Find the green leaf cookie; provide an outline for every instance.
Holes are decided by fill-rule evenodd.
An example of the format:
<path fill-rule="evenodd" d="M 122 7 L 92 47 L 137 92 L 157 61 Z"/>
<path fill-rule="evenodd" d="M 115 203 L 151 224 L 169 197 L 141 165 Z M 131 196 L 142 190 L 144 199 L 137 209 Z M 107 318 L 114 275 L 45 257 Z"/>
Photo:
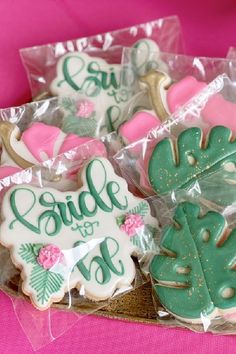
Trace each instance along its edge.
<path fill-rule="evenodd" d="M 196 127 L 188 128 L 179 135 L 176 145 L 170 138 L 165 138 L 157 144 L 150 158 L 148 171 L 150 183 L 157 194 L 164 195 L 174 190 L 185 188 L 190 186 L 196 180 L 209 175 L 216 171 L 226 163 L 236 163 L 236 141 L 231 141 L 231 130 L 223 126 L 216 126 L 211 129 L 206 143 L 203 142 L 203 133 L 201 129 Z"/>
<path fill-rule="evenodd" d="M 222 215 L 214 211 L 210 211 L 202 217 L 200 214 L 200 210 L 199 206 L 185 201 L 177 206 L 174 217 L 175 225 L 166 227 L 161 243 L 161 254 L 154 257 L 150 266 L 151 275 L 154 281 L 154 288 L 161 302 L 168 311 L 185 322 L 198 323 L 202 323 L 205 317 L 214 318 L 221 315 L 226 320 L 233 322 L 236 320 L 236 274 L 235 270 L 236 252 L 236 229 L 232 230 L 228 229 L 226 221 Z"/>

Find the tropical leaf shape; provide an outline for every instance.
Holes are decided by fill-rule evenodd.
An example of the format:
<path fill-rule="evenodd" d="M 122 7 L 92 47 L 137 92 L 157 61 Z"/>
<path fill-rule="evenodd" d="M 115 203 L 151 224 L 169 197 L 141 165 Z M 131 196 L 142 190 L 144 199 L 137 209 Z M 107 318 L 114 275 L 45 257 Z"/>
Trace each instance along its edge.
<path fill-rule="evenodd" d="M 81 137 L 93 137 L 96 135 L 96 131 L 98 124 L 97 120 L 94 118 L 81 118 L 74 115 L 69 115 L 64 118 L 64 120 L 62 130 L 66 133 L 72 133 L 76 134 Z"/>
<path fill-rule="evenodd" d="M 143 217 L 149 212 L 149 207 L 147 203 L 142 201 L 138 204 L 138 205 L 128 211 L 129 214 L 138 214 Z"/>
<path fill-rule="evenodd" d="M 72 114 L 76 114 L 76 104 L 75 100 L 69 97 L 63 97 L 61 101 L 61 104 L 63 108 L 67 111 Z"/>
<path fill-rule="evenodd" d="M 159 142 L 154 149 L 149 162 L 148 172 L 151 185 L 157 194 L 164 195 L 174 190 L 189 187 L 195 181 L 216 171 L 227 162 L 236 163 L 236 141 L 231 141 L 231 130 L 223 126 L 217 126 L 212 128 L 209 134 L 205 147 L 203 143 L 203 133 L 201 129 L 196 127 L 188 128 L 179 135 L 176 145 L 171 139 L 166 138 Z"/>
<path fill-rule="evenodd" d="M 154 257 L 150 266 L 150 271 L 153 279 L 156 283 L 154 285 L 156 292 L 162 304 L 172 313 L 187 322 L 202 322 L 202 316 L 211 316 L 223 315 L 232 311 L 236 312 L 236 274 L 235 270 L 236 250 L 236 229 L 232 230 L 227 229 L 226 221 L 222 215 L 214 211 L 210 211 L 203 216 L 200 216 L 200 210 L 199 206 L 185 201 L 177 206 L 174 217 L 175 226 L 168 226 L 165 230 L 162 238 L 161 245 L 162 254 L 158 255 Z"/>
<path fill-rule="evenodd" d="M 36 264 L 33 268 L 31 273 L 30 280 L 30 286 L 36 291 L 37 295 L 37 301 L 41 303 L 43 305 L 48 302 L 49 298 L 55 293 L 56 293 L 60 290 L 62 285 L 64 281 L 64 279 L 60 274 L 54 273 L 50 271 L 45 269 L 38 264 Z"/>
<path fill-rule="evenodd" d="M 30 276 L 30 285 L 36 292 L 37 300 L 43 305 L 48 302 L 51 295 L 59 291 L 65 279 L 59 274 L 53 272 L 49 270 L 45 269 L 37 262 L 37 258 L 40 250 L 43 244 L 35 244 L 27 243 L 20 246 L 19 254 L 25 262 L 33 264 L 33 267 Z"/>
<path fill-rule="evenodd" d="M 34 244 L 29 243 L 25 244 L 22 244 L 19 251 L 19 254 L 26 262 L 27 263 L 37 264 L 37 259 L 40 248 L 44 245 L 42 244 Z"/>
<path fill-rule="evenodd" d="M 138 231 L 136 235 L 130 238 L 130 239 L 134 246 L 136 246 L 140 250 L 143 252 L 148 251 L 152 251 L 150 250 L 156 251 L 158 247 L 156 243 L 156 238 L 158 230 L 154 227 L 150 226 L 152 225 L 146 224 L 143 230 Z"/>

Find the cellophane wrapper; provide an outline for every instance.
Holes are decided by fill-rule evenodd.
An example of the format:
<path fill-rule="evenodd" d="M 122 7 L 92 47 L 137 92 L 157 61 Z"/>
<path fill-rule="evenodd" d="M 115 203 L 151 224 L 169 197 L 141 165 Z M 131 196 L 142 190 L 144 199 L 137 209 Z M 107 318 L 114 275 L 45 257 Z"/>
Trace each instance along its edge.
<path fill-rule="evenodd" d="M 232 81 L 236 81 L 236 68 L 233 56 L 229 54 L 234 52 L 234 48 L 231 47 L 226 58 L 192 56 L 180 53 L 174 53 L 165 51 L 157 52 L 153 51 L 149 53 L 149 61 L 144 61 L 146 54 L 144 50 L 140 48 L 124 48 L 122 60 L 122 65 L 132 73 L 135 69 L 136 65 L 135 60 L 137 58 L 142 58 L 145 63 L 142 74 L 146 73 L 151 69 L 159 69 L 156 65 L 156 59 L 159 58 L 164 68 L 170 76 L 173 81 L 177 81 L 184 78 L 185 76 L 192 75 L 198 80 L 208 82 L 208 83 L 215 79 L 215 77 L 222 74 L 226 74 Z"/>
<path fill-rule="evenodd" d="M 34 102 L 18 107 L 0 110 L 1 151 L 0 182 L 0 202 L 2 211 L 2 201 L 5 193 L 10 193 L 11 188 L 20 188 L 23 184 L 25 189 L 38 186 L 38 193 L 43 193 L 47 190 L 48 196 L 53 191 L 67 193 L 73 193 L 82 187 L 80 173 L 85 165 L 95 158 L 103 158 L 107 163 L 122 146 L 119 138 L 115 132 L 100 138 L 91 138 L 80 142 L 81 137 L 74 134 L 69 140 L 76 146 L 66 144 L 68 137 L 61 129 L 61 121 L 62 113 L 57 97 L 49 100 Z M 83 317 L 107 305 L 113 300 L 134 289 L 147 281 L 146 274 L 140 271 L 140 262 L 147 271 L 150 258 L 157 246 L 157 241 L 160 234 L 158 221 L 153 217 L 152 224 L 147 227 L 143 225 L 137 229 L 137 234 L 125 237 L 132 246 L 132 257 L 130 261 L 134 268 L 135 272 L 132 282 L 121 287 L 115 288 L 111 295 L 104 300 L 91 299 L 85 296 L 85 289 L 82 285 L 79 289 L 65 289 L 65 296 L 58 302 L 53 303 L 49 309 L 39 310 L 33 306 L 21 288 L 23 279 L 20 275 L 19 267 L 14 267 L 8 248 L 0 246 L 1 259 L 0 272 L 0 288 L 11 297 L 16 315 L 34 350 L 36 350 L 57 338 Z M 89 256 L 89 250 L 100 247 L 101 239 L 93 239 L 92 243 L 85 238 L 83 243 L 76 245 L 71 249 L 61 249 L 53 244 L 53 235 L 41 243 L 35 240 L 36 244 L 32 247 L 28 244 L 23 245 L 20 252 L 23 258 L 37 268 L 39 272 L 36 278 L 32 275 L 32 279 L 43 278 L 49 272 L 54 283 L 60 285 L 61 276 L 69 278 L 80 261 Z M 148 201 L 142 199 L 137 202 L 135 198 L 134 208 L 138 207 L 143 215 L 147 213 L 150 204 L 150 212 L 155 217 L 155 209 L 152 205 L 152 199 Z M 42 263 L 45 259 L 45 253 L 55 252 L 59 257 L 59 268 L 55 270 L 53 265 L 48 269 L 49 263 Z M 102 269 L 106 268 L 98 249 L 97 260 L 97 274 L 96 266 L 94 271 L 100 279 L 103 275 Z M 51 290 L 43 288 L 43 282 L 35 285 L 39 292 L 46 294 Z M 26 208 L 27 198 L 20 197 L 20 207 Z M 119 223 L 121 224 L 126 215 L 123 210 L 119 215 Z M 21 161 L 32 166 L 25 169 Z M 119 171 L 114 163 L 114 173 Z M 56 208 L 49 207 L 53 214 Z M 64 257 L 71 265 L 64 263 Z M 3 210 L 2 212 L 2 226 L 4 221 Z M 26 215 L 24 211 L 22 213 L 23 219 Z M 60 265 L 61 255 L 63 261 Z M 72 233 L 70 227 L 68 233 Z M 36 230 L 36 238 L 39 236 Z M 135 208 L 134 213 L 138 214 Z M 77 253 L 72 249 L 76 248 Z M 98 177 L 102 174 L 98 173 Z"/>
<path fill-rule="evenodd" d="M 235 311 L 236 300 L 235 289 L 236 280 L 234 272 L 236 249 L 234 240 L 235 236 L 235 204 L 236 200 L 235 185 L 236 181 L 235 164 L 235 154 L 231 151 L 231 157 L 217 164 L 218 154 L 214 152 L 219 144 L 235 144 L 236 120 L 236 92 L 234 83 L 225 75 L 220 75 L 198 94 L 173 114 L 159 129 L 151 131 L 147 137 L 121 150 L 114 158 L 118 164 L 122 173 L 130 183 L 135 185 L 143 195 L 156 195 L 155 204 L 162 233 L 160 244 L 149 268 L 153 287 L 153 297 L 157 315 L 157 323 L 169 326 L 185 327 L 198 332 L 206 331 L 219 334 L 236 334 L 235 322 L 236 318 Z M 154 168 L 150 170 L 149 162 L 155 147 L 161 141 L 170 139 L 174 147 L 171 153 L 168 149 L 162 152 L 166 157 L 166 176 L 156 188 L 151 186 L 150 177 L 154 182 L 158 175 L 158 161 L 156 161 L 156 173 Z M 177 177 L 183 163 L 185 171 L 190 171 L 194 161 L 198 164 L 205 153 L 206 149 L 212 149 L 213 154 L 207 159 L 207 166 L 194 175 L 181 187 L 168 187 L 168 173 Z M 202 137 L 182 145 L 178 139 L 183 132 L 192 128 L 201 131 Z M 188 149 L 188 154 L 184 159 L 183 154 L 184 148 Z M 173 155 L 173 161 L 169 159 L 168 152 Z"/>
<path fill-rule="evenodd" d="M 140 61 L 143 57 L 143 63 L 141 75 L 147 74 L 149 70 L 156 69 L 167 73 L 173 83 L 177 82 L 191 76 L 198 80 L 200 82 L 209 83 L 215 79 L 218 75 L 225 74 L 234 82 L 236 82 L 236 63 L 233 56 L 227 56 L 227 58 L 216 58 L 191 56 L 183 54 L 162 52 L 149 52 L 148 57 L 144 50 L 133 48 L 124 48 L 122 60 L 123 71 L 125 71 L 126 77 L 130 80 L 126 80 L 129 84 L 128 90 L 132 92 L 132 96 L 123 109 L 123 113 L 120 122 L 123 122 L 129 120 L 137 110 L 137 106 L 146 109 L 153 109 L 148 98 L 148 93 L 139 82 L 140 74 L 135 75 L 137 65 L 135 64 L 138 57 Z"/>
<path fill-rule="evenodd" d="M 235 60 L 236 58 L 236 48 L 234 47 L 230 47 L 227 54 L 226 58 L 228 59 L 232 59 Z"/>
<path fill-rule="evenodd" d="M 126 28 L 95 35 L 90 37 L 69 40 L 65 42 L 61 42 L 39 46 L 35 46 L 30 48 L 21 49 L 20 54 L 27 73 L 33 97 L 48 93 L 50 84 L 56 73 L 56 66 L 59 58 L 67 53 L 78 51 L 85 51 L 91 53 L 95 52 L 110 63 L 115 64 L 120 64 L 122 53 L 122 47 L 129 47 L 139 40 L 143 38 L 151 39 L 156 42 L 162 51 L 180 53 L 183 51 L 183 41 L 179 18 L 174 16 L 159 19 L 142 24 L 136 25 Z"/>

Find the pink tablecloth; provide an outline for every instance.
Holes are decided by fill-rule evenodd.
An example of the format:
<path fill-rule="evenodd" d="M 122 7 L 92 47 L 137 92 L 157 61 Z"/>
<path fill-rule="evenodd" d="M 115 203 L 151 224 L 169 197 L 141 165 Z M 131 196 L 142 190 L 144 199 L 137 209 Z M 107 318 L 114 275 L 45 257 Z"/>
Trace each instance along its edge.
<path fill-rule="evenodd" d="M 18 48 L 78 37 L 123 27 L 164 16 L 178 14 L 182 22 L 183 30 L 186 40 L 186 49 L 188 54 L 219 56 L 225 56 L 229 46 L 236 45 L 236 7 L 235 0 L 209 0 L 205 1 L 157 0 L 140 1 L 136 0 L 97 0 L 47 0 L 33 1 L 1 0 L 0 5 L 1 26 L 0 36 L 0 108 L 23 103 L 30 100 L 30 93 L 25 74 L 18 55 Z M 218 353 L 231 354 L 236 352 L 236 337 L 213 336 L 209 334 L 197 334 L 182 330 L 177 330 L 145 325 L 134 324 L 98 318 L 92 316 L 79 321 L 71 330 L 55 341 L 39 351 L 39 353 L 72 353 L 166 353 Z M 15 316 L 9 299 L 4 295 L 0 293 L 0 306 L 1 310 L 0 323 L 0 354 L 31 353 L 32 349 Z"/>

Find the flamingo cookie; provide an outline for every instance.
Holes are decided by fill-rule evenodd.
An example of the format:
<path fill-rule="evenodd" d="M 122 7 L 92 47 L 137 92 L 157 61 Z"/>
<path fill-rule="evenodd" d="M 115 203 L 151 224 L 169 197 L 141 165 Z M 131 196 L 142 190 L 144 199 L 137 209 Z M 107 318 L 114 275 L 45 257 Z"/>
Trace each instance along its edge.
<path fill-rule="evenodd" d="M 40 122 L 34 123 L 21 134 L 21 133 L 17 125 L 5 121 L 0 123 L 0 134 L 2 150 L 0 164 L 0 180 L 15 173 L 41 163 L 79 146 L 89 143 L 91 149 L 90 156 L 86 156 L 87 159 L 94 155 L 102 156 L 106 156 L 106 150 L 104 144 L 100 141 L 96 139 L 88 137 L 79 137 L 74 134 L 65 134 L 58 128 L 54 126 L 50 126 Z M 60 182 L 66 182 L 67 182 L 64 187 L 69 183 L 71 188 L 74 184 L 72 180 L 67 179 Z M 60 185 L 63 189 L 63 183 Z M 88 142 L 92 141 L 92 145 Z M 78 159 L 82 157 L 79 155 Z"/>
<path fill-rule="evenodd" d="M 130 144 L 147 136 L 150 131 L 159 127 L 167 120 L 167 118 L 179 108 L 185 104 L 207 86 L 207 83 L 199 81 L 192 76 L 188 76 L 175 83 L 172 83 L 170 77 L 164 72 L 152 70 L 140 78 L 141 87 L 147 90 L 152 110 L 144 110 L 138 111 L 126 122 L 119 127 L 119 132 L 123 140 L 126 145 Z M 209 98 L 198 119 L 201 127 L 207 130 L 211 127 L 218 125 L 223 125 L 229 128 L 234 132 L 236 132 L 236 104 L 227 100 L 220 94 L 216 94 Z M 188 122 L 184 123 L 188 126 Z"/>
<path fill-rule="evenodd" d="M 170 78 L 166 73 L 152 69 L 150 72 L 140 78 L 141 87 L 147 90 L 150 102 L 153 109 L 151 110 L 142 110 L 137 112 L 126 122 L 120 126 L 119 133 L 126 145 L 130 144 L 147 136 L 150 131 L 157 128 L 167 120 L 170 115 L 208 85 L 206 83 L 198 81 L 193 76 L 188 76 L 176 83 L 172 83 Z M 211 116 L 212 112 L 207 112 Z"/>

